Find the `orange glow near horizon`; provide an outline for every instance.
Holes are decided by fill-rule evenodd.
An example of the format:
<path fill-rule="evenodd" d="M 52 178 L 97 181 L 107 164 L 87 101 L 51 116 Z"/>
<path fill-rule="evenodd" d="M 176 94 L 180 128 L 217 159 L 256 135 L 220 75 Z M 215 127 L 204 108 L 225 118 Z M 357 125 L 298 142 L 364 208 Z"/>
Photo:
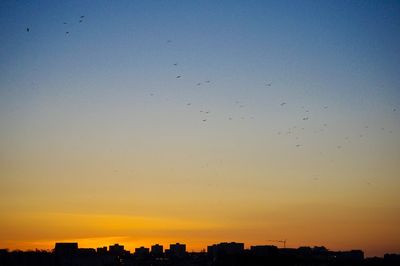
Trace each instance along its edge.
<path fill-rule="evenodd" d="M 222 217 L 213 218 L 214 222 L 190 220 L 183 218 L 151 217 L 138 217 L 126 215 L 112 215 L 57 213 L 35 213 L 15 216 L 7 221 L 2 220 L 0 224 L 1 228 L 30 228 L 17 234 L 13 231 L 3 232 L 3 239 L 2 244 L 11 249 L 53 249 L 55 242 L 78 242 L 80 247 L 93 247 L 108 246 L 116 243 L 123 244 L 127 250 L 134 251 L 135 247 L 145 246 L 149 247 L 154 244 L 161 244 L 166 248 L 172 243 L 186 243 L 188 251 L 199 251 L 206 249 L 208 245 L 221 242 L 244 242 L 246 246 L 271 244 L 281 247 L 281 243 L 270 242 L 269 239 L 287 239 L 287 247 L 312 246 L 324 245 L 333 250 L 355 249 L 353 248 L 367 249 L 367 256 L 381 255 L 380 245 L 360 245 L 360 243 L 367 243 L 383 234 L 390 236 L 386 238 L 387 250 L 391 247 L 394 253 L 399 236 L 393 235 L 389 232 L 397 230 L 397 218 L 393 216 L 393 224 L 385 228 L 385 232 L 379 231 L 379 223 L 383 222 L 376 219 L 375 226 L 363 223 L 368 217 L 359 216 L 356 210 L 351 209 L 345 210 L 347 218 L 335 218 L 336 206 L 324 211 L 324 217 L 311 214 L 322 210 L 310 208 L 309 212 L 303 214 L 295 210 L 300 206 L 294 206 L 291 214 L 274 219 L 273 216 L 279 216 L 279 212 L 272 212 L 256 220 L 238 216 L 231 216 L 229 221 L 222 222 Z M 377 234 L 364 235 L 365 230 L 375 229 Z M 320 219 L 318 228 L 313 222 L 316 218 Z M 287 219 L 288 223 L 282 223 L 280 219 Z M 6 240 L 12 237 L 17 240 Z M 285 231 L 285 236 L 279 233 Z M 290 240 L 286 237 L 290 235 Z"/>

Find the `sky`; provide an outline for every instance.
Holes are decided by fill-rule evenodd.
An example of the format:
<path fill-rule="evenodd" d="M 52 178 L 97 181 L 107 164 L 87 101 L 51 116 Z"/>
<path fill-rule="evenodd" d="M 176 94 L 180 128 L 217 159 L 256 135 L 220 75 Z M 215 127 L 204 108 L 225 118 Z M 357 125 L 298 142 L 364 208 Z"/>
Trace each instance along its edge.
<path fill-rule="evenodd" d="M 186 243 L 189 250 L 200 250 L 211 244 L 227 241 L 245 242 L 246 246 L 261 244 L 283 245 L 269 240 L 287 240 L 287 247 L 323 245 L 333 250 L 363 249 L 368 257 L 400 251 L 400 65 L 400 1 L 71 1 L 19 1 L 5 0 L 0 2 L 0 248 L 21 249 L 52 249 L 56 241 L 77 241 L 81 247 L 95 247 L 117 243 L 124 244 L 127 249 L 154 244 Z"/>

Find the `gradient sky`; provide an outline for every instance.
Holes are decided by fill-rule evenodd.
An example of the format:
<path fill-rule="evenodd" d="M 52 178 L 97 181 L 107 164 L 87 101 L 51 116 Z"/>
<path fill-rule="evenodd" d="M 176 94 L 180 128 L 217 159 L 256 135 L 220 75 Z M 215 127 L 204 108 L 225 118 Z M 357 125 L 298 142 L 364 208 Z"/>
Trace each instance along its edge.
<path fill-rule="evenodd" d="M 286 239 L 289 247 L 324 245 L 331 249 L 363 249 L 368 256 L 400 251 L 400 1 L 18 1 L 4 0 L 0 5 L 0 248 L 23 249 L 52 248 L 55 241 L 78 241 L 83 247 L 95 247 L 119 242 L 131 250 L 138 246 L 158 243 L 185 242 L 190 250 L 199 250 L 211 244 L 223 241 L 242 241 L 247 246 L 257 244 L 281 244 L 266 241 L 272 239 Z"/>

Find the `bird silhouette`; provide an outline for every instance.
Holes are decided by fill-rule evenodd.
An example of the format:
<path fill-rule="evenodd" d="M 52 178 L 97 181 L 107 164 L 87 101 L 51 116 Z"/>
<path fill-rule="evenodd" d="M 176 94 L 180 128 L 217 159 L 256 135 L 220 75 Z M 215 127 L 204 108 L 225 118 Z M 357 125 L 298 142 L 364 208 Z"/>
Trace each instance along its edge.
<path fill-rule="evenodd" d="M 283 106 L 286 105 L 286 102 L 283 102 L 279 105 Z"/>
<path fill-rule="evenodd" d="M 26 31 L 29 32 L 30 30 L 29 26 L 28 28 L 27 26 Z"/>
<path fill-rule="evenodd" d="M 272 86 L 272 82 L 268 83 L 264 86 L 266 86 L 271 87 Z"/>
<path fill-rule="evenodd" d="M 86 16 L 83 15 L 79 17 L 81 18 L 82 19 Z"/>
<path fill-rule="evenodd" d="M 178 79 L 182 77 L 179 75 L 175 77 Z"/>

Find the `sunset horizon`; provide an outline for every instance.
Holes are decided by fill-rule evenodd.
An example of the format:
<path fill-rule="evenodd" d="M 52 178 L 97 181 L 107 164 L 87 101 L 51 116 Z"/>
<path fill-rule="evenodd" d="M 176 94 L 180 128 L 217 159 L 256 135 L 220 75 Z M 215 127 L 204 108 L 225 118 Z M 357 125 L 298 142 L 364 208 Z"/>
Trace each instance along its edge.
<path fill-rule="evenodd" d="M 184 241 L 166 241 L 162 242 L 158 241 L 140 242 L 123 241 L 128 237 L 110 237 L 99 240 L 89 239 L 67 239 L 56 241 L 40 242 L 36 242 L 28 245 L 24 248 L 14 247 L 1 247 L 0 249 L 5 249 L 11 252 L 18 251 L 22 251 L 26 252 L 31 251 L 42 251 L 53 252 L 56 243 L 77 243 L 79 248 L 92 248 L 94 249 L 116 245 L 120 245 L 124 246 L 126 251 L 134 253 L 135 249 L 142 247 L 149 248 L 154 245 L 160 245 L 164 247 L 167 247 L 172 244 L 184 244 L 187 248 L 187 252 L 206 252 L 208 246 L 223 243 L 243 243 L 246 250 L 248 250 L 253 246 L 274 246 L 280 249 L 295 249 L 307 247 L 312 248 L 318 247 L 323 247 L 330 251 L 345 251 L 358 250 L 365 251 L 356 247 L 340 248 L 329 247 L 331 246 L 309 244 L 291 245 L 287 239 L 285 245 L 283 243 L 284 240 L 271 241 L 248 243 L 241 241 L 233 241 L 235 240 L 227 241 L 222 240 L 204 243 L 204 245 L 198 243 L 196 246 Z M 365 253 L 365 258 L 380 257 L 384 257 L 385 254 L 396 254 L 397 250 L 389 251 L 379 251 L 376 253 Z"/>

